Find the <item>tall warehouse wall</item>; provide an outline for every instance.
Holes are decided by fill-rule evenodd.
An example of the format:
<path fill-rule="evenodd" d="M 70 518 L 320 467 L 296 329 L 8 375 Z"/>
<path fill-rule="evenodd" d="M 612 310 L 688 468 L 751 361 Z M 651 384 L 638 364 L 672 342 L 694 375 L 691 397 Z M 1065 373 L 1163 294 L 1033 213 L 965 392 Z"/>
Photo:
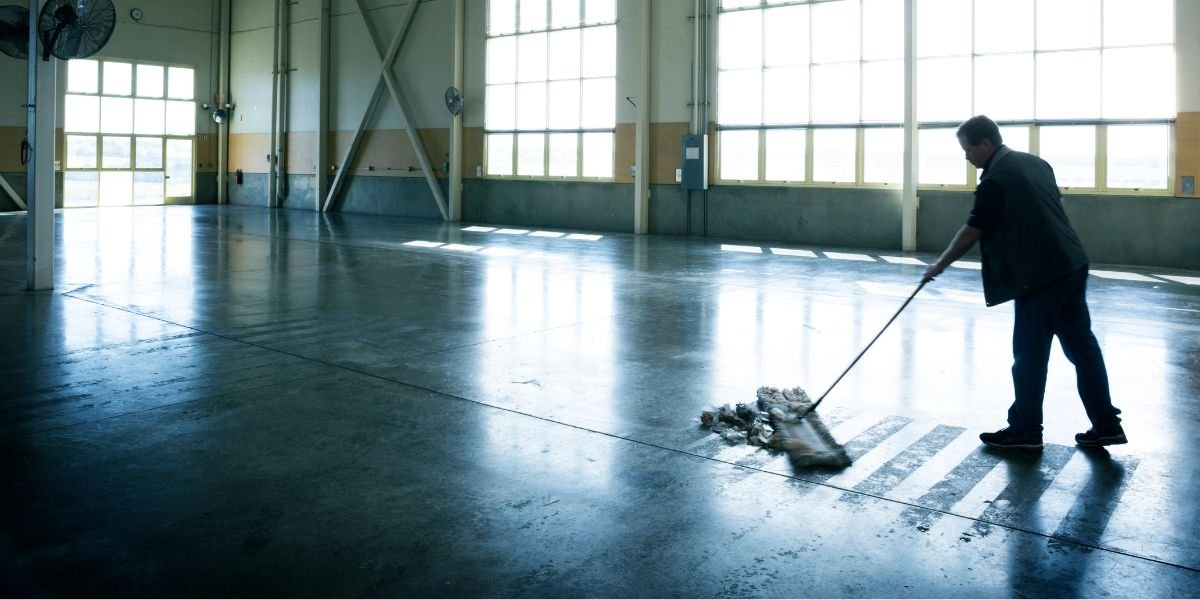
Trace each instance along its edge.
<path fill-rule="evenodd" d="M 716 184 L 689 199 L 675 182 L 681 135 L 687 132 L 690 114 L 692 1 L 677 0 L 652 3 L 650 130 L 650 232 L 674 234 L 703 234 L 715 237 L 897 249 L 901 244 L 901 204 L 898 190 L 879 187 L 802 185 L 790 186 Z M 466 1 L 463 219 L 532 226 L 632 231 L 634 220 L 633 165 L 641 51 L 641 0 L 617 0 L 616 158 L 611 182 L 477 177 L 483 162 L 484 87 L 486 1 Z M 1200 69 L 1200 38 L 1189 34 L 1200 25 L 1200 3 L 1176 0 L 1177 108 L 1173 193 L 1067 193 L 1067 209 L 1097 262 L 1200 268 L 1200 204 L 1183 191 L 1183 176 L 1200 174 Z M 243 170 L 243 184 L 231 184 L 230 198 L 237 203 L 266 204 L 269 118 L 272 0 L 237 0 L 234 18 L 234 98 L 238 106 L 232 129 L 230 170 Z M 338 210 L 426 218 L 441 218 L 390 98 L 385 96 L 368 130 L 357 158 L 346 167 L 348 176 Z M 451 84 L 452 0 L 422 0 L 416 9 L 413 26 L 392 71 L 412 99 L 416 129 L 444 190 L 447 176 L 442 165 L 448 151 L 449 116 L 442 105 L 442 91 Z M 291 78 L 286 160 L 289 188 L 283 207 L 316 209 L 314 180 L 317 119 L 309 110 L 317 104 L 316 16 L 321 0 L 302 0 L 292 7 Z M 364 113 L 376 81 L 376 54 L 354 0 L 332 1 L 330 166 L 340 169 L 347 144 Z M 963 187 L 921 187 L 917 245 L 923 251 L 939 251 L 963 221 L 971 205 L 972 193 Z M 409 4 L 370 0 L 365 3 L 382 44 L 389 40 Z M 715 95 L 715 70 L 710 59 L 709 93 Z M 715 46 L 716 32 L 710 27 L 709 46 Z"/>
<path fill-rule="evenodd" d="M 143 61 L 195 68 L 196 129 L 194 195 L 197 202 L 213 202 L 216 194 L 216 128 L 207 111 L 198 109 L 201 103 L 212 103 L 216 88 L 217 42 L 216 30 L 218 2 L 214 0 L 140 0 L 137 5 L 144 15 L 139 23 L 130 17 L 130 3 L 117 2 L 116 27 L 108 43 L 91 60 Z M 24 199 L 25 192 L 25 168 L 20 164 L 18 147 L 25 134 L 27 62 L 0 55 L 0 80 L 6 83 L 0 87 L 0 173 Z M 62 161 L 64 109 L 62 95 L 66 85 L 68 61 L 56 61 L 58 82 L 56 158 Z M 18 207 L 0 189 L 0 210 L 13 210 Z M 58 175 L 60 194 L 57 204 L 61 206 L 61 171 Z"/>

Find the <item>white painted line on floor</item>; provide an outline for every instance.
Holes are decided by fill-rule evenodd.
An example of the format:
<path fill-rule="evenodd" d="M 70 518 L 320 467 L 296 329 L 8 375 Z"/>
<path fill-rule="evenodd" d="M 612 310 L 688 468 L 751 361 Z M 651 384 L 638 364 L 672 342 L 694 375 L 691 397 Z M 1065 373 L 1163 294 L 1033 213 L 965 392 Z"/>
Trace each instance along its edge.
<path fill-rule="evenodd" d="M 596 241 L 602 239 L 602 235 L 588 234 L 577 234 L 571 234 L 566 236 L 566 239 L 576 240 L 591 241 Z"/>
<path fill-rule="evenodd" d="M 888 263 L 897 264 L 912 265 L 925 266 L 928 264 L 916 258 L 908 257 L 898 257 L 881 255 L 880 257 Z"/>
<path fill-rule="evenodd" d="M 503 229 L 499 229 L 494 232 L 498 234 L 513 235 L 524 235 L 530 233 L 530 230 L 522 229 L 510 229 L 507 228 Z"/>
<path fill-rule="evenodd" d="M 447 245 L 440 247 L 445 250 L 450 250 L 468 252 L 474 252 L 479 250 L 483 247 L 461 244 L 447 244 Z"/>
<path fill-rule="evenodd" d="M 953 263 L 952 262 L 951 267 L 963 269 L 981 270 L 983 265 L 979 262 L 969 261 L 957 261 Z"/>
<path fill-rule="evenodd" d="M 539 237 L 556 238 L 563 237 L 565 234 L 561 232 L 543 231 L 535 231 L 529 234 L 532 237 Z"/>
<path fill-rule="evenodd" d="M 778 255 L 789 256 L 794 256 L 812 258 L 817 258 L 816 253 L 808 250 L 777 248 L 770 248 L 771 253 Z"/>
<path fill-rule="evenodd" d="M 493 227 L 473 226 L 469 226 L 461 229 L 464 231 L 475 232 L 492 232 L 497 229 Z"/>
<path fill-rule="evenodd" d="M 1200 285 L 1200 277 L 1180 276 L 1155 274 L 1156 277 L 1188 285 Z"/>
<path fill-rule="evenodd" d="M 1089 274 L 1100 278 L 1109 279 L 1130 281 L 1157 282 L 1157 279 L 1134 273 L 1114 271 L 1098 270 L 1089 270 Z"/>
<path fill-rule="evenodd" d="M 735 245 L 727 244 L 721 244 L 721 250 L 735 252 L 752 253 L 763 254 L 762 248 L 754 246 Z"/>
<path fill-rule="evenodd" d="M 403 245 L 408 246 L 424 247 L 433 248 L 443 246 L 443 243 L 439 242 L 423 241 L 416 240 L 404 243 Z"/>
<path fill-rule="evenodd" d="M 861 261 L 864 262 L 877 262 L 873 258 L 867 255 L 863 254 L 832 252 L 824 252 L 823 254 L 828 258 L 836 260 Z"/>

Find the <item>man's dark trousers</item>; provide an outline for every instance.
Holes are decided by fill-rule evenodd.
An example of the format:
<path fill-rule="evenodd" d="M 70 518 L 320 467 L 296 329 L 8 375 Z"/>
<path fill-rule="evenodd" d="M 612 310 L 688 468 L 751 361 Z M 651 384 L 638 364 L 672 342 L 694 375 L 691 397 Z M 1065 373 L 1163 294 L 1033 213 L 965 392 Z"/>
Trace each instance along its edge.
<path fill-rule="evenodd" d="M 1014 384 L 1015 400 L 1009 411 L 1008 419 L 1010 427 L 1016 430 L 1041 431 L 1048 361 L 1053 337 L 1057 336 L 1066 356 L 1076 367 L 1078 391 L 1093 427 L 1106 428 L 1118 424 L 1120 411 L 1112 405 L 1104 360 L 1098 343 L 1091 330 L 1091 322 L 1086 300 L 1087 266 L 1046 285 L 1016 298 L 1013 340 L 1014 363 L 1012 369 Z"/>

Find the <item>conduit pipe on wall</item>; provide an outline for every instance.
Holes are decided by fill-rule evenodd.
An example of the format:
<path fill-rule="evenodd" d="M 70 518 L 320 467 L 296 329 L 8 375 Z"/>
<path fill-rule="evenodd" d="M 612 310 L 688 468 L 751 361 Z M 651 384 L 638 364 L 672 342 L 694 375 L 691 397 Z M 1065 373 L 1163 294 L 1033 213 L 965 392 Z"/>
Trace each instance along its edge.
<path fill-rule="evenodd" d="M 700 111 L 701 83 L 702 79 L 700 55 L 702 51 L 701 32 L 701 0 L 693 0 L 693 18 L 692 79 L 691 102 L 691 117 L 689 129 L 689 134 L 698 135 L 704 133 L 700 120 Z"/>
<path fill-rule="evenodd" d="M 289 195 L 287 175 L 287 139 L 289 115 L 290 79 L 290 0 L 280 0 L 278 60 L 278 101 L 276 135 L 274 146 L 276 158 L 275 176 L 276 180 L 276 188 L 275 206 L 280 207 Z"/>
<path fill-rule="evenodd" d="M 275 0 L 273 28 L 272 86 L 270 134 L 268 144 L 268 187 L 267 208 L 274 208 L 277 195 L 277 181 L 276 177 L 278 160 L 276 153 L 278 133 L 279 86 L 280 64 L 279 46 L 280 40 L 280 26 L 281 6 L 284 0 Z"/>

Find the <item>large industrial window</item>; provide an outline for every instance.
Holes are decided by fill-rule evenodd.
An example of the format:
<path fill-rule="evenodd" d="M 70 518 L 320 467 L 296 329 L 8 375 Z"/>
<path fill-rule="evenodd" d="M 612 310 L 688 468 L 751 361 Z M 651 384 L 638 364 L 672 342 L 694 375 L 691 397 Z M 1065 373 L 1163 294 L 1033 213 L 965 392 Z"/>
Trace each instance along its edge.
<path fill-rule="evenodd" d="M 1093 190 L 1167 190 L 1171 182 L 1170 150 L 1175 115 L 1174 92 L 1173 0 L 923 0 L 917 4 L 917 117 L 920 128 L 918 166 L 921 185 L 969 186 L 978 174 L 962 157 L 953 128 L 972 114 L 987 114 L 1000 123 L 1008 146 L 1042 155 L 1053 164 L 1063 187 Z M 839 0 L 812 2 L 773 0 L 722 0 L 718 18 L 718 178 L 724 181 L 895 184 L 902 182 L 904 0 Z"/>
<path fill-rule="evenodd" d="M 163 204 L 169 200 L 186 201 L 193 198 L 193 156 L 196 114 L 194 98 L 194 72 L 193 68 L 110 60 L 72 60 L 67 63 L 67 83 L 64 101 L 65 122 L 64 207 L 83 207 Z"/>
<path fill-rule="evenodd" d="M 614 160 L 616 47 L 615 0 L 488 0 L 485 133 L 486 139 L 486 173 L 491 176 L 588 178 L 612 178 Z"/>

